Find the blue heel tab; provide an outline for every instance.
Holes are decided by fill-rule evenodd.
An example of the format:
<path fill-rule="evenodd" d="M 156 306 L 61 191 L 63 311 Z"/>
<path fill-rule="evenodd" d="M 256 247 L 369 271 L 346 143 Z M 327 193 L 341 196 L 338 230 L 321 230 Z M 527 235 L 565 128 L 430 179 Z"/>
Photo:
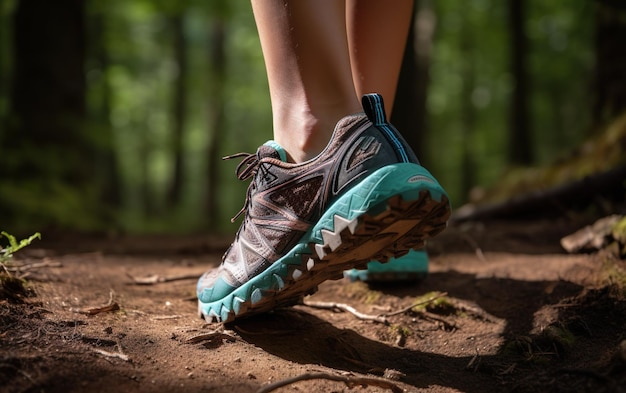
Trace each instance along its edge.
<path fill-rule="evenodd" d="M 371 93 L 362 96 L 362 105 L 365 112 L 369 119 L 374 125 L 379 126 L 387 124 L 387 120 L 384 105 L 383 99 L 381 95 L 377 93 Z"/>

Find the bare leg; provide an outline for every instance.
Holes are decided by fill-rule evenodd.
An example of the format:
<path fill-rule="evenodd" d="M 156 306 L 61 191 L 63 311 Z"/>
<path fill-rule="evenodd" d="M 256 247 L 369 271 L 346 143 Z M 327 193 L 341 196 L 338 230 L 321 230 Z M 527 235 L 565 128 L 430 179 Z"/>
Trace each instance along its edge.
<path fill-rule="evenodd" d="M 346 19 L 344 2 L 333 0 L 251 0 L 266 65 L 272 106 L 274 139 L 285 149 L 292 161 L 301 162 L 314 157 L 326 146 L 337 121 L 346 115 L 362 111 L 353 85 L 346 33 Z"/>
<path fill-rule="evenodd" d="M 402 59 L 404 51 L 413 8 L 413 0 L 397 0 L 391 1 L 369 0 L 347 0 L 347 29 L 354 83 L 358 98 L 364 94 L 376 92 L 384 96 L 387 115 L 392 111 Z"/>
<path fill-rule="evenodd" d="M 276 161 L 273 146 L 260 148 L 255 156 L 245 155 L 237 170 L 239 179 L 252 178 L 241 213 L 245 213 L 243 223 L 219 267 L 205 273 L 198 281 L 197 289 L 199 312 L 208 322 L 215 319 L 227 322 L 242 315 L 269 311 L 275 307 L 292 304 L 328 278 L 338 278 L 345 270 L 362 265 L 372 258 L 387 259 L 410 249 L 444 228 L 449 212 L 446 193 L 424 168 L 411 161 L 410 150 L 392 128 L 384 124 L 373 125 L 365 122 L 366 114 L 362 113 L 343 124 L 331 148 L 316 159 L 300 166 Z M 373 89 L 393 98 L 407 31 L 393 26 L 409 18 L 408 10 L 401 11 L 395 2 L 368 2 L 361 5 L 352 0 L 252 0 L 269 81 L 275 140 L 286 149 L 290 160 L 299 162 L 312 158 L 327 146 L 336 122 L 345 116 L 362 111 L 358 94 Z M 373 98 L 363 109 L 380 114 L 379 101 Z M 380 215 L 379 206 L 387 205 L 392 213 Z M 397 271 L 403 276 L 407 264 L 403 263 Z M 380 26 L 381 19 L 392 26 Z M 353 69 L 359 74 L 353 79 Z"/>

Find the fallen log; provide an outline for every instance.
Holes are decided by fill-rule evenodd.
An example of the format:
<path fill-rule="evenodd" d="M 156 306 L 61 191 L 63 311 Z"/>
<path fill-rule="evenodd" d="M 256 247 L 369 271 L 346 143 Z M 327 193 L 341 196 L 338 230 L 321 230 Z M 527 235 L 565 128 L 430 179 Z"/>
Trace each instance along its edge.
<path fill-rule="evenodd" d="M 572 182 L 544 189 L 533 190 L 527 193 L 516 196 L 508 200 L 500 202 L 480 204 L 468 204 L 457 209 L 452 213 L 451 222 L 476 221 L 494 219 L 504 219 L 548 217 L 558 215 L 569 208 L 587 206 L 599 198 L 603 199 L 624 201 L 626 196 L 626 164 L 605 172 L 593 174 Z"/>

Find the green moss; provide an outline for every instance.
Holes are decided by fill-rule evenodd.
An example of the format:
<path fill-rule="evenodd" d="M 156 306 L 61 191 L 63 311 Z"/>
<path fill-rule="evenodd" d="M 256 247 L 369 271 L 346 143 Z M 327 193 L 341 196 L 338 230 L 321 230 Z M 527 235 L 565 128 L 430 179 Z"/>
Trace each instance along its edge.
<path fill-rule="evenodd" d="M 615 224 L 612 230 L 612 237 L 623 246 L 626 245 L 626 216 L 624 216 Z"/>
<path fill-rule="evenodd" d="M 457 310 L 456 308 L 447 296 L 441 296 L 440 292 L 432 291 L 434 292 L 429 292 L 421 296 L 415 298 L 414 304 L 417 304 L 412 309 L 413 312 L 427 311 L 439 314 L 454 314 Z"/>
<path fill-rule="evenodd" d="M 494 187 L 482 193 L 476 194 L 475 203 L 495 203 L 504 201 L 516 196 L 526 193 L 530 190 L 539 190 L 549 188 L 579 180 L 592 174 L 605 172 L 626 163 L 626 113 L 616 119 L 599 133 L 595 134 L 579 145 L 579 147 L 566 156 L 562 157 L 548 165 L 537 167 L 510 168 L 496 183 Z"/>
<path fill-rule="evenodd" d="M 412 335 L 413 331 L 408 327 L 403 325 L 394 324 L 389 326 L 389 328 L 392 334 L 401 335 L 404 337 L 408 337 Z"/>
<path fill-rule="evenodd" d="M 358 299 L 360 301 L 366 304 L 374 304 L 379 302 L 383 295 L 382 292 L 370 289 L 368 285 L 362 282 L 356 282 L 348 284 L 344 288 L 344 290 L 349 297 Z"/>
<path fill-rule="evenodd" d="M 558 343 L 564 347 L 570 347 L 576 342 L 576 338 L 572 332 L 562 326 L 550 325 L 544 329 L 543 334 L 550 340 L 554 341 Z"/>

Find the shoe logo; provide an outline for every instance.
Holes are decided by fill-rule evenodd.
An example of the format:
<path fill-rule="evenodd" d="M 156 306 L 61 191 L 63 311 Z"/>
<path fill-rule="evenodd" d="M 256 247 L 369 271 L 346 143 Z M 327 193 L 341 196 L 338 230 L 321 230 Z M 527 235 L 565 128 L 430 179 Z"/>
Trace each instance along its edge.
<path fill-rule="evenodd" d="M 375 137 L 371 136 L 367 136 L 365 137 L 361 137 L 357 143 L 358 147 L 354 150 L 352 156 L 348 159 L 346 170 L 349 171 L 358 165 L 364 162 L 377 154 L 381 148 L 381 144 Z"/>
<path fill-rule="evenodd" d="M 409 183 L 415 183 L 421 181 L 425 181 L 430 183 L 434 183 L 432 179 L 426 176 L 420 175 L 415 175 L 413 176 L 406 181 Z"/>
<path fill-rule="evenodd" d="M 263 164 L 262 163 L 259 167 L 259 171 L 261 172 L 261 176 L 263 180 L 266 184 L 270 184 L 275 181 L 278 177 L 269 170 L 270 167 L 271 169 L 271 165 Z"/>

